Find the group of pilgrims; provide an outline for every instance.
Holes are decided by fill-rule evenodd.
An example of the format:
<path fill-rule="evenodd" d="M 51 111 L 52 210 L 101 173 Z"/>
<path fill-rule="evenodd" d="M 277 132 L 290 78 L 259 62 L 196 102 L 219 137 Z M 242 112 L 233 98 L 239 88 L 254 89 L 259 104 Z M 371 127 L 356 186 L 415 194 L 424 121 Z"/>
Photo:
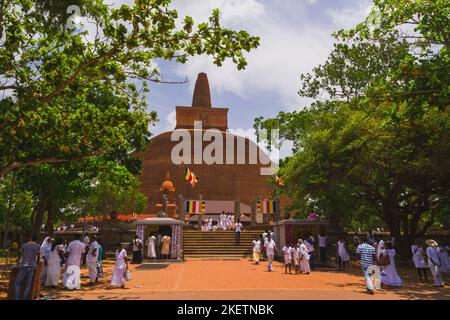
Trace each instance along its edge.
<path fill-rule="evenodd" d="M 201 230 L 204 231 L 226 230 L 230 230 L 234 229 L 235 225 L 235 216 L 232 214 L 223 212 L 219 215 L 217 223 L 215 225 L 213 219 L 210 217 L 202 222 L 202 226 Z"/>
<path fill-rule="evenodd" d="M 74 239 L 70 242 L 46 236 L 41 245 L 37 244 L 37 236 L 32 236 L 29 241 L 23 244 L 21 250 L 20 268 L 15 281 L 15 296 L 16 300 L 22 300 L 28 298 L 31 290 L 33 274 L 39 261 L 43 260 L 43 265 L 40 275 L 41 284 L 46 287 L 53 288 L 59 287 L 61 279 L 63 289 L 73 290 L 77 290 L 81 289 L 81 266 L 86 265 L 88 270 L 90 286 L 96 285 L 99 278 L 104 277 L 102 261 L 104 254 L 102 242 L 96 235 L 92 235 L 90 239 L 87 233 L 81 241 L 81 234 L 75 234 Z M 127 253 L 120 243 L 117 243 L 115 254 L 115 264 L 112 276 L 110 287 L 125 287 L 126 276 L 128 268 L 127 257 Z"/>
<path fill-rule="evenodd" d="M 81 266 L 86 265 L 89 273 L 89 285 L 92 286 L 98 282 L 98 279 L 104 276 L 102 263 L 103 257 L 103 246 L 102 241 L 95 235 L 90 236 L 86 233 L 82 241 L 80 240 L 81 234 L 75 234 L 74 240 L 69 243 L 65 242 L 61 239 L 53 239 L 50 237 L 46 237 L 43 242 L 40 249 L 40 254 L 44 261 L 44 268 L 42 274 L 42 285 L 49 287 L 58 287 L 61 272 L 63 269 L 62 282 L 63 288 L 72 290 L 81 288 L 80 273 L 81 275 Z M 111 287 L 125 287 L 126 270 L 128 270 L 127 253 L 120 243 L 116 243 L 115 265 L 111 281 Z"/>
<path fill-rule="evenodd" d="M 81 235 L 76 234 L 74 240 L 69 243 L 60 239 L 54 239 L 49 236 L 45 238 L 40 247 L 40 254 L 44 262 L 43 270 L 41 274 L 41 282 L 44 286 L 51 287 L 58 287 L 61 273 L 63 269 L 62 281 L 63 287 L 69 289 L 80 289 L 80 266 L 86 264 L 89 271 L 89 275 L 90 285 L 97 284 L 98 278 L 103 277 L 102 259 L 103 253 L 103 248 L 101 240 L 95 235 L 93 235 L 91 241 L 86 233 L 82 241 L 80 241 Z"/>
<path fill-rule="evenodd" d="M 284 258 L 285 273 L 292 273 L 292 268 L 293 266 L 296 274 L 311 274 L 311 259 L 310 250 L 302 239 L 298 239 L 297 243 L 295 246 L 291 244 L 283 247 L 282 251 Z M 275 253 L 278 251 L 274 238 L 274 232 L 264 232 L 259 240 L 257 237 L 253 242 L 253 261 L 259 265 L 259 261 L 265 257 L 268 259 L 268 271 L 273 272 L 273 261 Z"/>
<path fill-rule="evenodd" d="M 285 273 L 292 273 L 292 267 L 294 267 L 295 274 L 310 274 L 314 267 L 314 257 L 315 253 L 314 244 L 315 243 L 314 236 L 311 236 L 304 240 L 299 238 L 296 245 L 291 244 L 287 244 L 283 247 L 282 252 L 284 259 Z M 266 257 L 268 261 L 268 271 L 273 272 L 273 262 L 275 255 L 278 251 L 277 245 L 276 245 L 274 232 L 267 230 L 253 240 L 252 244 L 253 252 L 253 260 L 257 265 L 262 259 L 263 261 Z M 319 235 L 320 240 L 323 235 Z"/>
<path fill-rule="evenodd" d="M 103 246 L 101 241 L 95 234 L 90 237 L 86 234 L 81 242 L 81 234 L 74 234 L 74 240 L 69 243 L 60 239 L 45 238 L 41 245 L 36 243 L 37 237 L 33 235 L 28 242 L 22 245 L 20 267 L 15 283 L 15 293 L 17 301 L 29 296 L 34 269 L 41 257 L 44 262 L 44 267 L 41 273 L 41 283 L 48 287 L 58 287 L 62 272 L 62 287 L 68 289 L 80 289 L 80 267 L 85 264 L 89 274 L 89 285 L 95 285 L 100 277 L 104 277 L 102 264 L 103 256 Z M 360 262 L 361 269 L 366 280 L 368 293 L 374 294 L 370 271 L 374 265 L 381 270 L 381 283 L 389 287 L 397 287 L 402 286 L 402 280 L 397 272 L 395 262 L 396 253 L 395 244 L 395 238 L 385 241 L 369 232 L 362 241 L 356 233 L 353 238 L 357 258 Z M 439 246 L 436 241 L 429 239 L 424 244 L 414 243 L 411 247 L 412 261 L 418 273 L 420 281 L 428 282 L 426 269 L 430 269 L 436 287 L 444 287 L 443 275 L 450 273 L 449 245 Z M 285 245 L 282 250 L 285 272 L 291 274 L 293 267 L 295 274 L 310 274 L 314 267 L 314 260 L 316 255 L 314 246 L 315 240 L 313 235 L 304 240 L 299 238 L 296 244 L 290 243 Z M 257 264 L 267 258 L 269 272 L 273 271 L 273 260 L 278 250 L 275 241 L 274 231 L 266 231 L 252 241 L 253 253 L 253 261 Z M 115 254 L 115 264 L 110 287 L 124 287 L 128 276 L 127 252 L 118 242 Z M 162 257 L 167 259 L 170 251 L 170 237 L 151 233 L 147 242 L 147 256 L 151 258 Z M 339 270 L 345 270 L 350 260 L 350 256 L 346 242 L 342 236 L 337 242 L 336 249 L 336 254 Z M 226 230 L 231 227 L 235 228 L 237 244 L 239 241 L 242 225 L 239 220 L 234 224 L 233 216 L 222 213 L 219 218 L 218 227 Z M 132 263 L 142 263 L 142 242 L 136 234 L 133 244 L 133 256 Z M 322 233 L 318 235 L 320 263 L 325 263 L 327 250 L 327 236 Z M 207 225 L 211 228 L 212 222 L 210 218 Z M 22 282 L 25 282 L 25 290 L 21 289 Z"/>
<path fill-rule="evenodd" d="M 291 274 L 292 272 L 292 268 L 294 266 L 295 274 L 304 273 L 309 275 L 311 271 L 310 260 L 310 256 L 307 247 L 302 239 L 298 239 L 297 244 L 294 246 L 293 244 L 289 245 L 285 245 L 282 250 L 284 256 L 285 272 Z"/>
<path fill-rule="evenodd" d="M 381 284 L 387 287 L 399 287 L 404 284 L 396 270 L 395 258 L 397 253 L 395 247 L 395 237 L 386 242 L 380 237 L 369 232 L 362 242 L 355 233 L 354 239 L 355 253 L 367 282 L 367 288 L 369 293 L 373 294 L 373 286 L 367 269 L 371 266 L 377 266 L 380 271 Z M 428 282 L 426 269 L 430 269 L 436 287 L 444 287 L 443 274 L 450 274 L 450 260 L 449 255 L 450 247 L 446 245 L 441 247 L 435 240 L 428 240 L 423 244 L 415 243 L 411 246 L 412 256 L 412 261 L 418 273 L 420 281 Z M 291 274 L 293 268 L 295 274 L 310 274 L 314 267 L 315 251 L 314 247 L 315 239 L 313 235 L 304 240 L 299 238 L 296 244 L 290 243 L 285 245 L 282 250 L 284 261 L 284 269 L 286 274 Z M 266 257 L 268 261 L 268 271 L 273 272 L 272 264 L 275 254 L 278 250 L 275 241 L 273 232 L 266 231 L 252 242 L 253 252 L 253 261 L 257 264 Z M 339 270 L 344 271 L 351 259 L 345 239 L 341 237 L 336 244 L 336 259 Z M 327 241 L 327 236 L 322 233 L 318 235 L 320 259 L 322 263 L 326 263 Z"/>
<path fill-rule="evenodd" d="M 398 287 L 402 286 L 403 282 L 396 270 L 395 259 L 397 253 L 395 247 L 395 237 L 388 241 L 384 241 L 381 237 L 374 235 L 370 231 L 364 240 L 360 241 L 358 236 L 355 233 L 354 240 L 357 245 L 356 252 L 361 261 L 362 270 L 366 280 L 368 293 L 374 294 L 374 288 L 367 269 L 372 265 L 376 265 L 380 268 L 381 276 L 381 284 L 390 287 Z M 435 240 L 430 239 L 421 244 L 417 241 L 411 245 L 412 261 L 418 273 L 419 280 L 428 282 L 426 269 L 429 269 L 433 277 L 435 287 L 444 287 L 443 275 L 450 273 L 450 260 L 449 255 L 450 249 L 449 245 L 439 246 Z"/>

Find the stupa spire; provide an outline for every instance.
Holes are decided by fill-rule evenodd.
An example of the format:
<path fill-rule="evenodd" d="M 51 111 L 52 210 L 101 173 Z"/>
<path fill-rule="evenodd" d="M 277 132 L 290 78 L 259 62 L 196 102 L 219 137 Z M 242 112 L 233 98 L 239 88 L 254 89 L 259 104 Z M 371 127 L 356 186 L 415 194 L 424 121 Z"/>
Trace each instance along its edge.
<path fill-rule="evenodd" d="M 195 107 L 200 107 L 211 108 L 212 106 L 210 90 L 208 78 L 206 73 L 199 73 L 196 82 L 193 97 L 192 106 Z"/>

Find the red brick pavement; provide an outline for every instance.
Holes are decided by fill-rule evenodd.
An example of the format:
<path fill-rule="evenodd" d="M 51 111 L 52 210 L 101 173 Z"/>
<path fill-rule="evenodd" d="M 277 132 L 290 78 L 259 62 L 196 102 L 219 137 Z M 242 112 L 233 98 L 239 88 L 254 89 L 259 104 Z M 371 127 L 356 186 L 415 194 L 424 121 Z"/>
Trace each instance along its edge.
<path fill-rule="evenodd" d="M 436 289 L 432 285 L 431 281 L 427 284 L 419 284 L 416 280 L 412 269 L 398 271 L 405 282 L 403 288 L 378 290 L 374 296 L 368 295 L 365 291 L 364 280 L 358 269 L 354 267 L 346 272 L 340 272 L 331 269 L 313 272 L 309 275 L 295 275 L 284 274 L 284 266 L 280 263 L 274 263 L 274 273 L 267 272 L 265 261 L 256 266 L 248 260 L 193 260 L 185 262 L 167 265 L 138 267 L 131 265 L 133 279 L 127 283 L 127 289 L 107 289 L 111 277 L 112 265 L 108 264 L 105 268 L 106 275 L 96 287 L 89 287 L 84 284 L 81 290 L 71 292 L 60 290 L 53 290 L 45 292 L 57 299 L 164 299 L 178 300 L 185 299 L 191 300 L 202 299 L 208 300 L 227 299 L 234 300 L 251 299 L 275 300 L 279 299 L 288 300 L 331 299 L 347 300 L 410 299 L 450 299 L 450 291 L 448 287 Z M 87 283 L 87 270 L 83 269 L 82 284 Z"/>

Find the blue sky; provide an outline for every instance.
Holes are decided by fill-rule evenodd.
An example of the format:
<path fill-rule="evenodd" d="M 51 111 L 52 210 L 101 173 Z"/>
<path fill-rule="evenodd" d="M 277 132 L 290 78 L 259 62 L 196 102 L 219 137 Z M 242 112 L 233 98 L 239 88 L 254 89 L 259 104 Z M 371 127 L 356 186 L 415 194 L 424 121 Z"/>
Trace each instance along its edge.
<path fill-rule="evenodd" d="M 368 0 L 173 0 L 172 4 L 178 11 L 181 17 L 191 15 L 196 23 L 206 21 L 212 10 L 217 7 L 221 9 L 223 25 L 235 29 L 243 29 L 261 37 L 261 47 L 247 55 L 248 65 L 245 71 L 238 71 L 231 62 L 219 68 L 214 65 L 209 57 L 195 57 L 185 64 L 180 64 L 173 62 L 157 61 L 164 80 L 177 81 L 188 79 L 188 83 L 179 85 L 150 84 L 151 91 L 147 98 L 151 110 L 157 110 L 160 121 L 152 131 L 156 134 L 173 129 L 175 120 L 175 105 L 191 105 L 193 88 L 198 72 L 207 72 L 209 79 L 214 107 L 229 107 L 229 128 L 247 130 L 253 127 L 253 119 L 259 116 L 272 117 L 282 110 L 289 111 L 296 110 L 308 105 L 309 101 L 296 95 L 300 85 L 300 74 L 311 71 L 314 66 L 324 62 L 332 47 L 333 41 L 330 33 L 342 28 L 347 28 L 363 20 L 369 13 L 372 3 Z M 114 4 L 133 3 L 131 0 L 116 0 Z"/>

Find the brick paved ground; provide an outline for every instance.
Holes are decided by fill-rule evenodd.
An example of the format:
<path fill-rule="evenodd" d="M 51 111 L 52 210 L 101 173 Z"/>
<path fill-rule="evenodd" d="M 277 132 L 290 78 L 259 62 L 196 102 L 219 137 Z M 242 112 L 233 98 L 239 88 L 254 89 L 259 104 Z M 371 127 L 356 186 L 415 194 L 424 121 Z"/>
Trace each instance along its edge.
<path fill-rule="evenodd" d="M 448 288 L 437 289 L 433 288 L 431 281 L 427 284 L 420 284 L 416 281 L 414 270 L 408 268 L 399 270 L 400 276 L 405 280 L 405 285 L 400 289 L 387 289 L 377 291 L 375 296 L 365 294 L 364 280 L 355 266 L 347 272 L 339 272 L 332 269 L 317 271 L 309 275 L 285 275 L 282 263 L 275 263 L 274 272 L 270 273 L 266 270 L 266 262 L 256 266 L 247 260 L 221 260 L 201 261 L 192 260 L 187 262 L 167 265 L 150 265 L 137 267 L 131 264 L 133 279 L 127 283 L 127 289 L 106 289 L 111 278 L 112 262 L 107 262 L 105 269 L 106 275 L 96 287 L 89 287 L 83 285 L 82 290 L 70 292 L 62 290 L 43 291 L 57 299 L 204 299 L 208 300 L 225 299 L 267 299 L 271 300 L 282 299 L 430 299 L 450 299 L 450 292 Z M 88 283 L 87 271 L 84 267 L 82 271 L 82 284 Z"/>

